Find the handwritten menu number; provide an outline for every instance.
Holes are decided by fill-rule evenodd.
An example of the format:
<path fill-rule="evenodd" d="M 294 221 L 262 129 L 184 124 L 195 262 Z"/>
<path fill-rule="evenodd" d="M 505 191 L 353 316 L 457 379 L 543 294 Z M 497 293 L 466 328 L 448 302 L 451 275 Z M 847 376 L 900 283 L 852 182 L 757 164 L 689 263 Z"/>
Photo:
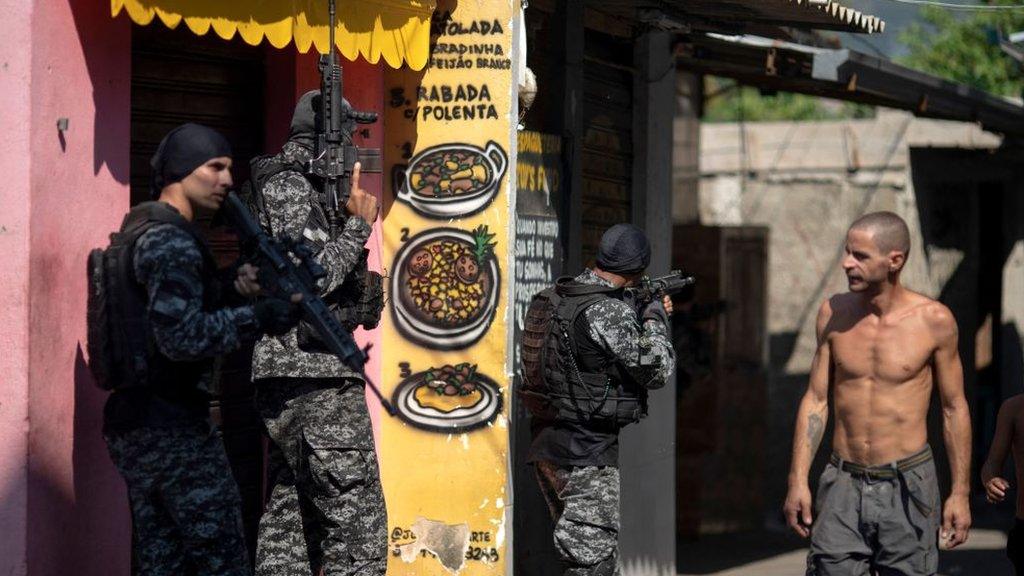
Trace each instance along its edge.
<path fill-rule="evenodd" d="M 412 145 L 410 142 L 405 142 L 402 146 L 402 158 L 406 160 L 410 159 L 413 156 Z"/>
<path fill-rule="evenodd" d="M 498 551 L 494 548 L 470 547 L 467 551 L 465 557 L 468 560 L 472 560 L 496 563 L 500 558 Z"/>
<path fill-rule="evenodd" d="M 403 243 L 409 240 L 409 235 L 410 231 L 409 228 L 405 227 L 401 228 L 401 234 L 400 239 Z"/>
<path fill-rule="evenodd" d="M 412 374 L 409 362 L 402 362 L 398 364 L 400 371 L 400 376 L 403 378 L 407 378 Z"/>

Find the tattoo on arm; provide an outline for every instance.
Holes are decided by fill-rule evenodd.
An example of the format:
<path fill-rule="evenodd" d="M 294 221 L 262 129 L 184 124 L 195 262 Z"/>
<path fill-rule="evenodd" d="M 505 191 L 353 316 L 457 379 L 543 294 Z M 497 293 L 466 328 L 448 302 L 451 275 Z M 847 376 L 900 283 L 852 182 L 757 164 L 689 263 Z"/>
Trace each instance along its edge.
<path fill-rule="evenodd" d="M 823 436 L 824 428 L 822 418 L 819 414 L 812 414 L 808 416 L 808 422 L 807 435 L 810 451 L 812 455 L 816 454 Z"/>

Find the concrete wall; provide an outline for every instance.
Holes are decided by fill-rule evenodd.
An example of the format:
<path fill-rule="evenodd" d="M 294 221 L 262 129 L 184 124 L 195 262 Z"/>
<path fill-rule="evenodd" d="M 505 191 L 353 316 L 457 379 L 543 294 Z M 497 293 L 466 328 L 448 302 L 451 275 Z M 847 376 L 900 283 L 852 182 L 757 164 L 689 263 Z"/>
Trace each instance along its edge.
<path fill-rule="evenodd" d="M 675 479 L 674 444 L 676 419 L 674 398 L 676 385 L 673 379 L 663 388 L 651 392 L 649 418 L 624 430 L 621 436 L 620 468 L 622 476 L 620 545 L 624 576 L 658 576 L 675 573 Z M 634 223 L 645 230 L 652 243 L 651 271 L 660 274 L 668 272 L 671 261 L 672 239 L 671 200 L 672 178 L 671 161 L 672 120 L 675 77 L 663 72 L 671 67 L 670 35 L 663 32 L 651 32 L 639 38 L 634 49 L 638 72 L 634 92 L 634 140 L 633 209 Z"/>
<path fill-rule="evenodd" d="M 1024 296 L 1024 227 L 1024 195 L 1018 190 L 1008 196 L 1009 203 L 1005 215 L 1010 233 L 1005 246 L 1006 256 L 1003 270 L 1001 343 L 1002 349 L 1000 355 L 1002 380 L 1004 384 L 1002 392 L 1002 398 L 1024 392 Z"/>
<path fill-rule="evenodd" d="M 675 92 L 675 115 L 673 135 L 672 166 L 672 213 L 673 221 L 679 224 L 699 222 L 700 146 L 701 123 L 700 118 L 704 95 L 702 75 L 676 71 Z"/>

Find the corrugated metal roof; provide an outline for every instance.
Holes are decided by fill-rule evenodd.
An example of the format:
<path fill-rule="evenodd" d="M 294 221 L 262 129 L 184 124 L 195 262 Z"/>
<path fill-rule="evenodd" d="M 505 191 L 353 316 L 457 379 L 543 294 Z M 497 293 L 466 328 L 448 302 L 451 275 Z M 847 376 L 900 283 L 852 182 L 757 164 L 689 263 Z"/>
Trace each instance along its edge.
<path fill-rule="evenodd" d="M 809 47 L 749 37 L 728 37 L 717 35 L 698 36 L 694 35 L 677 44 L 677 63 L 681 69 L 733 78 L 741 83 L 768 89 L 803 93 L 912 111 L 917 116 L 978 123 L 986 130 L 1018 137 L 1024 136 L 1024 109 L 1021 105 L 967 86 L 948 81 L 872 56 L 846 49 L 834 50 Z"/>
<path fill-rule="evenodd" d="M 684 20 L 698 30 L 713 31 L 723 31 L 734 30 L 750 24 L 765 26 L 835 30 L 859 33 L 882 33 L 886 24 L 882 19 L 842 5 L 838 2 L 829 0 L 676 0 L 664 2 L 681 16 L 688 16 L 690 21 Z"/>
<path fill-rule="evenodd" d="M 639 22 L 678 31 L 716 32 L 734 34 L 755 34 L 775 38 L 790 39 L 787 29 L 818 30 L 832 30 L 856 33 L 881 33 L 886 25 L 882 19 L 845 6 L 835 0 L 603 0 L 599 2 L 586 2 L 587 10 L 604 14 L 626 22 Z M 545 0 L 538 0 L 539 5 L 549 5 Z"/>

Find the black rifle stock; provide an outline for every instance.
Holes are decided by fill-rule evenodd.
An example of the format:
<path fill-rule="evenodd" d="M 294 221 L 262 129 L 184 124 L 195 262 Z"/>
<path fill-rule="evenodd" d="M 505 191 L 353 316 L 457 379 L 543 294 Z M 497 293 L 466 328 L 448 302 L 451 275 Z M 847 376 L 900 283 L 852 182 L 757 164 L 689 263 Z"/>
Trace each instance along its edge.
<path fill-rule="evenodd" d="M 274 239 L 265 232 L 236 193 L 230 192 L 226 197 L 223 209 L 238 235 L 244 255 L 253 261 L 259 268 L 259 281 L 262 288 L 275 297 L 288 300 L 296 293 L 303 295 L 298 305 L 303 309 L 304 319 L 315 329 L 321 338 L 324 346 L 348 366 L 360 374 L 387 412 L 393 416 L 397 414 L 396 410 L 385 398 L 365 372 L 365 364 L 368 358 L 367 351 L 360 349 L 350 333 L 339 324 L 318 293 L 316 285 L 318 279 L 324 276 L 324 270 L 313 258 L 312 252 L 300 241 L 296 242 Z M 293 257 L 301 262 L 297 265 Z"/>
<path fill-rule="evenodd" d="M 376 113 L 355 111 L 343 101 L 343 82 L 342 69 L 337 60 L 334 35 L 335 31 L 335 0 L 328 0 L 329 22 L 329 53 L 320 57 L 319 66 L 321 77 L 321 107 L 319 113 L 323 123 L 318 127 L 313 156 L 307 167 L 307 173 L 320 181 L 320 196 L 326 208 L 331 237 L 336 234 L 339 221 L 351 191 L 351 177 L 358 152 L 351 139 L 357 123 L 366 124 L 376 122 Z"/>

